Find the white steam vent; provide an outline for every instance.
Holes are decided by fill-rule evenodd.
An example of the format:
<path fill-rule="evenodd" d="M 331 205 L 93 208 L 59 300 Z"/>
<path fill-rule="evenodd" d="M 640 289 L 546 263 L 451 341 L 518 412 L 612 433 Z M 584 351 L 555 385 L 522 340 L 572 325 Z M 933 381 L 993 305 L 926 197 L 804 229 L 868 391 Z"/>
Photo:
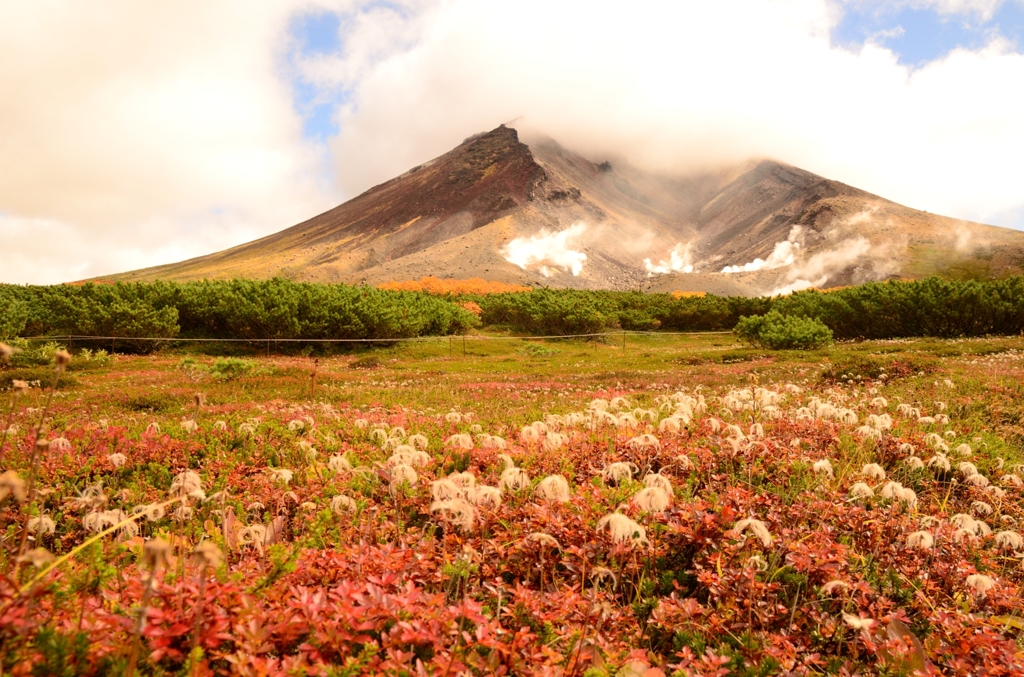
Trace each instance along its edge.
<path fill-rule="evenodd" d="M 660 260 L 656 265 L 652 263 L 651 258 L 644 259 L 644 264 L 649 277 L 655 274 L 665 274 L 673 272 L 691 273 L 695 271 L 692 262 L 692 243 L 688 241 L 685 245 L 680 242 L 673 247 L 669 254 L 669 261 Z"/>
<path fill-rule="evenodd" d="M 792 228 L 786 241 L 776 243 L 774 249 L 767 259 L 756 258 L 754 261 L 741 265 L 727 266 L 720 272 L 725 273 L 755 272 L 760 270 L 780 268 L 791 265 L 795 262 L 801 246 L 799 240 L 802 233 L 802 227 L 798 225 Z"/>
<path fill-rule="evenodd" d="M 586 225 L 581 222 L 555 234 L 543 228 L 539 233 L 528 238 L 517 238 L 509 242 L 501 251 L 505 260 L 518 266 L 524 270 L 534 268 L 545 277 L 551 277 L 559 269 L 570 272 L 575 276 L 579 275 L 587 258 L 586 254 L 570 248 L 570 241 L 580 238 L 587 229 Z"/>

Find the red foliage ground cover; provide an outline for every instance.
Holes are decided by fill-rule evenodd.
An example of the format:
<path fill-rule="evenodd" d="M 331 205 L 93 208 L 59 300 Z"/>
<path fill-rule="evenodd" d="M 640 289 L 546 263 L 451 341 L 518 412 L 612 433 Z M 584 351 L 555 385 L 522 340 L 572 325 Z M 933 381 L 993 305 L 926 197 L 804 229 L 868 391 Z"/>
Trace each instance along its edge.
<path fill-rule="evenodd" d="M 0 514 L 4 534 L 0 604 L 0 663 L 8 674 L 125 674 L 137 641 L 137 674 L 435 674 L 661 675 L 871 674 L 1021 675 L 1022 491 L 1013 452 L 940 415 L 939 396 L 956 409 L 957 392 L 935 385 L 929 412 L 886 401 L 884 383 L 803 389 L 783 384 L 665 392 L 593 393 L 594 401 L 573 402 L 567 384 L 527 381 L 524 391 L 565 388 L 566 407 L 529 426 L 498 415 L 483 421 L 470 411 L 432 412 L 404 406 L 354 407 L 344 401 L 301 403 L 279 400 L 202 404 L 175 413 L 102 416 L 66 397 L 51 403 L 34 498 L 19 501 L 13 476 L 28 480 L 38 408 L 16 405 L 2 463 L 8 474 Z M 507 397 L 498 383 L 476 382 L 466 386 L 486 397 Z M 562 476 L 569 492 L 541 487 L 541 479 Z M 215 545 L 215 562 L 195 555 L 203 543 Z M 168 543 L 167 558 L 153 558 L 152 543 Z M 487 501 L 479 487 L 500 489 L 500 502 Z M 37 518 L 22 549 L 18 542 L 29 517 Z M 142 517 L 99 536 L 135 513 Z M 52 569 L 48 559 L 75 553 Z M 38 553 L 16 566 L 18 552 Z M 512 466 L 528 478 L 518 486 Z"/>

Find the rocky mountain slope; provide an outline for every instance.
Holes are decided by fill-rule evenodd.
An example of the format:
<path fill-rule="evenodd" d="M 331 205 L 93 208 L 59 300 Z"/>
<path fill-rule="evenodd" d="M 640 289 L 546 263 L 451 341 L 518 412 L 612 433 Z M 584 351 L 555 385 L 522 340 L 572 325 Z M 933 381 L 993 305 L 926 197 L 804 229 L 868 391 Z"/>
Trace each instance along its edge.
<path fill-rule="evenodd" d="M 462 279 L 472 277 L 537 286 L 706 292 L 745 295 L 777 293 L 814 286 L 826 288 L 871 280 L 943 274 L 960 277 L 996 277 L 1024 271 L 1024 233 L 956 220 L 910 209 L 860 190 L 775 161 L 755 161 L 717 172 L 686 176 L 660 176 L 619 163 L 593 162 L 548 140 L 524 145 L 513 128 L 502 127 L 470 138 L 450 152 L 413 169 L 329 211 L 273 235 L 217 253 L 177 263 L 103 278 L 126 280 L 178 280 L 283 277 L 300 281 L 374 283 L 431 276 Z"/>

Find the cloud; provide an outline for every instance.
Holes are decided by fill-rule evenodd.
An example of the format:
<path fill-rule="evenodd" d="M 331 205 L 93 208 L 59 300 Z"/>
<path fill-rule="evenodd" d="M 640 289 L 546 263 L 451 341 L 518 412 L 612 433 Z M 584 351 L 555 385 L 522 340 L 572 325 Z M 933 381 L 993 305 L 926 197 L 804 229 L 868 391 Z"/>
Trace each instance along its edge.
<path fill-rule="evenodd" d="M 895 14 L 905 9 L 920 10 L 931 10 L 946 18 L 955 17 L 971 20 L 985 22 L 990 21 L 1004 4 L 1011 2 L 1020 2 L 1020 0 L 846 0 L 838 4 L 844 8 L 851 8 L 862 11 L 872 11 L 877 14 Z"/>
<path fill-rule="evenodd" d="M 331 143 L 340 188 L 347 194 L 358 192 L 445 151 L 470 134 L 513 119 L 524 137 L 544 133 L 595 158 L 620 157 L 649 169 L 684 171 L 723 166 L 759 156 L 776 158 L 914 207 L 972 220 L 990 221 L 1024 206 L 1019 187 L 1017 160 L 1024 152 L 1024 90 L 1011 84 L 1024 81 L 1024 57 L 996 35 L 980 50 L 957 49 L 914 70 L 902 65 L 891 50 L 871 42 L 853 51 L 834 44 L 830 36 L 841 15 L 841 5 L 823 0 L 739 0 L 717 3 L 633 3 L 627 13 L 616 6 L 523 0 L 512 12 L 499 4 L 453 0 L 428 6 L 407 21 L 415 24 L 416 43 L 397 45 L 389 55 L 384 36 L 374 49 L 377 59 L 350 82 L 351 98 L 338 114 L 340 133 Z"/>
<path fill-rule="evenodd" d="M 0 1 L 0 191 L 0 281 L 55 282 L 108 273 L 194 256 L 273 232 L 332 206 L 335 191 L 323 178 L 324 156 L 302 138 L 302 121 L 292 107 L 290 85 L 279 71 L 292 5 L 270 2 L 209 2 L 142 3 L 114 0 L 99 3 L 55 2 L 24 3 Z"/>
<path fill-rule="evenodd" d="M 831 39 L 845 6 L 830 0 L 737 0 L 709 3 L 638 2 L 628 5 L 524 0 L 514 6 L 465 0 L 394 1 L 316 0 L 141 3 L 124 0 L 81 2 L 0 2 L 0 281 L 55 282 L 161 263 L 213 251 L 285 228 L 448 150 L 467 136 L 514 119 L 524 138 L 546 134 L 597 159 L 620 158 L 646 168 L 681 172 L 725 166 L 755 157 L 773 157 L 917 208 L 963 218 L 1024 227 L 1017 158 L 1024 156 L 1024 89 L 1024 57 L 995 33 L 981 50 L 957 49 L 914 70 L 900 65 L 894 52 L 874 43 L 850 51 Z M 340 47 L 336 53 L 303 54 L 290 31 L 296 17 L 326 12 L 339 15 Z M 318 88 L 312 103 L 342 101 L 334 115 L 340 132 L 325 145 L 304 136 L 298 86 Z M 936 10 L 984 16 L 999 4 L 994 0 L 935 0 Z"/>
<path fill-rule="evenodd" d="M 932 9 L 941 14 L 964 14 L 971 15 L 985 21 L 989 20 L 1006 0 L 903 0 L 902 2 L 892 3 L 898 6 L 907 6 L 917 9 Z"/>

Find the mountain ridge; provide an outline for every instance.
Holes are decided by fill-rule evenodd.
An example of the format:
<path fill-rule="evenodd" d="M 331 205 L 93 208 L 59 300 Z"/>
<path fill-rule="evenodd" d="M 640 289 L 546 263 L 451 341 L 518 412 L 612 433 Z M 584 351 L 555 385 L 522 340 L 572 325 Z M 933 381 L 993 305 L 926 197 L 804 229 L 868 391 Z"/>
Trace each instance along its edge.
<path fill-rule="evenodd" d="M 478 277 L 516 284 L 557 287 L 699 291 L 750 295 L 934 273 L 959 262 L 988 277 L 1024 272 L 1024 233 L 919 212 L 859 189 L 768 158 L 691 176 L 670 176 L 643 171 L 624 162 L 592 161 L 544 137 L 526 145 L 512 128 L 504 126 L 468 138 L 452 150 L 384 182 L 327 211 L 281 231 L 229 249 L 181 262 L 100 278 L 106 280 L 178 280 L 281 277 L 304 281 L 376 284 L 431 275 L 444 278 Z"/>

